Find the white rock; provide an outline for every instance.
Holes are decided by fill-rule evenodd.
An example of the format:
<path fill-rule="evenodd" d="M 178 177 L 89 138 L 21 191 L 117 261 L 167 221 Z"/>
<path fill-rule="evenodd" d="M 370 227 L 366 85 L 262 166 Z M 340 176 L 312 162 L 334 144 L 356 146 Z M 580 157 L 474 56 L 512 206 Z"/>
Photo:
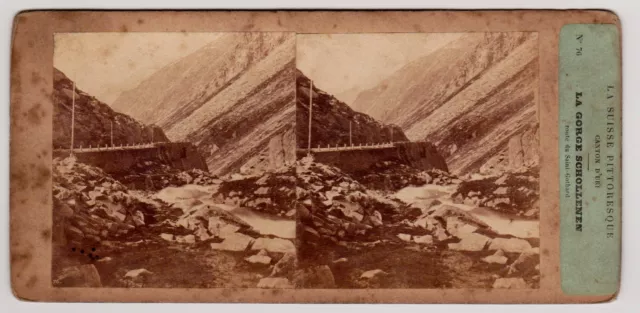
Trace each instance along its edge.
<path fill-rule="evenodd" d="M 500 187 L 496 189 L 493 193 L 496 195 L 506 195 L 508 190 L 507 187 Z"/>
<path fill-rule="evenodd" d="M 449 237 L 444 229 L 440 227 L 437 227 L 433 232 L 433 233 L 438 241 L 443 241 L 449 238 Z"/>
<path fill-rule="evenodd" d="M 271 259 L 269 256 L 259 255 L 258 254 L 245 258 L 245 262 L 246 261 L 253 264 L 261 264 L 268 265 L 271 263 Z"/>
<path fill-rule="evenodd" d="M 508 259 L 505 255 L 504 257 L 504 252 L 501 250 L 497 250 L 494 254 L 486 257 L 481 260 L 487 263 L 489 263 L 503 264 L 503 265 L 507 263 Z"/>
<path fill-rule="evenodd" d="M 447 231 L 451 234 L 460 238 L 463 235 L 471 233 L 478 229 L 478 227 L 470 224 L 465 223 L 456 216 L 451 216 L 446 218 Z"/>
<path fill-rule="evenodd" d="M 219 243 L 211 243 L 210 247 L 215 250 L 234 251 L 245 251 L 246 249 L 254 240 L 252 237 L 242 234 L 238 233 L 234 233 L 227 236 L 226 237 L 223 242 Z"/>
<path fill-rule="evenodd" d="M 328 200 L 332 200 L 335 197 L 339 195 L 339 193 L 335 191 L 331 190 L 325 192 L 325 195 Z"/>
<path fill-rule="evenodd" d="M 226 238 L 231 235 L 237 232 L 240 228 L 240 227 L 226 222 L 222 220 L 217 216 L 209 217 L 208 224 L 208 229 L 211 234 L 218 237 L 222 238 Z"/>
<path fill-rule="evenodd" d="M 510 289 L 525 289 L 529 287 L 527 285 L 523 278 L 497 278 L 493 285 L 493 288 Z"/>
<path fill-rule="evenodd" d="M 532 249 L 532 248 L 528 241 L 522 239 L 516 238 L 494 238 L 489 246 L 489 250 L 502 250 L 505 252 L 515 252 L 519 253 L 526 252 Z"/>
<path fill-rule="evenodd" d="M 291 284 L 287 278 L 277 277 L 265 277 L 267 278 L 262 278 L 259 282 L 257 286 L 259 288 L 276 288 L 280 289 L 293 288 L 292 284 Z"/>
<path fill-rule="evenodd" d="M 479 251 L 483 250 L 485 246 L 490 239 L 489 237 L 480 234 L 474 233 L 465 234 L 460 242 L 456 243 L 449 243 L 447 247 L 451 250 L 472 251 Z"/>
<path fill-rule="evenodd" d="M 173 234 L 172 234 L 163 233 L 159 236 L 163 239 L 167 241 L 173 241 L 174 237 Z"/>
<path fill-rule="evenodd" d="M 497 185 L 504 185 L 507 179 L 507 175 L 505 174 L 499 178 L 495 181 L 493 182 Z"/>
<path fill-rule="evenodd" d="M 132 219 L 135 225 L 137 226 L 141 226 L 145 225 L 143 213 L 139 211 L 135 211 L 133 215 L 132 214 Z"/>
<path fill-rule="evenodd" d="M 343 257 L 333 261 L 334 264 L 345 263 L 349 260 L 348 259 Z"/>
<path fill-rule="evenodd" d="M 153 274 L 153 273 L 143 268 L 140 269 L 132 270 L 131 270 L 126 273 L 124 277 L 127 278 L 136 278 L 140 276 L 150 275 Z"/>
<path fill-rule="evenodd" d="M 269 193 L 269 188 L 267 187 L 261 187 L 254 191 L 255 196 L 256 195 L 265 195 Z"/>
<path fill-rule="evenodd" d="M 374 270 L 370 270 L 365 272 L 361 274 L 360 278 L 369 279 L 371 279 L 377 276 L 385 275 L 389 274 L 388 273 L 380 269 L 376 269 Z"/>
<path fill-rule="evenodd" d="M 181 243 L 186 243 L 191 244 L 195 243 L 195 236 L 193 235 L 187 235 L 185 236 L 176 236 L 176 242 Z"/>
<path fill-rule="evenodd" d="M 401 234 L 397 234 L 397 237 L 404 241 L 409 242 L 411 241 L 411 236 L 410 234 L 406 234 L 400 233 Z"/>
<path fill-rule="evenodd" d="M 374 211 L 370 217 L 369 216 L 371 223 L 375 226 L 379 226 L 383 225 L 381 213 L 378 211 Z"/>
<path fill-rule="evenodd" d="M 268 175 L 265 175 L 263 176 L 255 182 L 255 184 L 261 186 L 266 184 L 269 177 Z"/>
<path fill-rule="evenodd" d="M 413 239 L 414 242 L 422 244 L 432 244 L 433 242 L 433 237 L 430 235 L 425 235 L 423 236 L 414 236 Z"/>
<path fill-rule="evenodd" d="M 289 240 L 278 238 L 258 238 L 252 246 L 252 250 L 265 250 L 269 252 L 290 253 L 295 253 L 296 249 L 294 243 Z"/>

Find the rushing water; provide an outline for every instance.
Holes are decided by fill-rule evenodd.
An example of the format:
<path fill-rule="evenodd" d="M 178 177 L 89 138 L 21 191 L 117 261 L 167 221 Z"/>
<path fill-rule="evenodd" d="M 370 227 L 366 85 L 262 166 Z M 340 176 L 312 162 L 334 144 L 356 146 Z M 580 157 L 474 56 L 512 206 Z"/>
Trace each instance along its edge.
<path fill-rule="evenodd" d="M 295 238 L 296 230 L 296 221 L 272 215 L 254 211 L 248 208 L 229 205 L 215 202 L 213 198 L 217 186 L 208 186 L 186 185 L 179 187 L 169 187 L 162 190 L 156 194 L 156 197 L 168 203 L 174 204 L 174 207 L 180 208 L 184 211 L 195 205 L 206 204 L 221 208 L 231 213 L 253 227 L 257 231 L 262 234 L 268 235 L 272 235 L 283 238 L 291 239 Z"/>
<path fill-rule="evenodd" d="M 535 238 L 539 237 L 539 221 L 535 220 L 529 220 L 513 215 L 497 212 L 484 207 L 478 207 L 461 204 L 456 204 L 452 203 L 450 195 L 455 192 L 456 186 L 454 185 L 447 186 L 431 185 L 426 185 L 418 187 L 407 187 L 400 190 L 394 196 L 403 202 L 420 207 L 424 207 L 429 205 L 433 199 L 437 199 L 442 203 L 458 207 L 472 214 L 487 224 L 500 234 L 508 234 L 522 238 Z"/>

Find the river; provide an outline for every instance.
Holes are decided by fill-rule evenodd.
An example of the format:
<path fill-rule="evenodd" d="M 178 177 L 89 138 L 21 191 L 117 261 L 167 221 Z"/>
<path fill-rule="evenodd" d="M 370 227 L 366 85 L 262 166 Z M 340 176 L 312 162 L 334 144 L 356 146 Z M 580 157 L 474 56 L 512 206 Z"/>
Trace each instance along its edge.
<path fill-rule="evenodd" d="M 215 206 L 223 209 L 231 213 L 253 227 L 255 230 L 264 235 L 273 235 L 281 238 L 294 239 L 296 235 L 296 221 L 252 210 L 248 208 L 219 203 L 215 202 L 213 196 L 217 189 L 217 185 L 206 186 L 192 185 L 185 185 L 180 187 L 168 187 L 155 194 L 155 198 L 159 199 L 185 211 L 191 207 L 196 205 L 205 204 Z"/>
<path fill-rule="evenodd" d="M 451 195 L 456 191 L 457 185 L 442 186 L 429 184 L 417 187 L 407 187 L 400 190 L 394 196 L 403 202 L 420 207 L 424 207 L 430 204 L 432 200 L 436 199 L 443 203 L 460 208 L 472 214 L 490 226 L 498 233 L 506 235 L 511 235 L 522 238 L 539 238 L 539 220 L 534 220 L 526 219 L 513 215 L 497 212 L 488 208 L 471 206 L 463 204 L 456 204 L 452 202 Z"/>

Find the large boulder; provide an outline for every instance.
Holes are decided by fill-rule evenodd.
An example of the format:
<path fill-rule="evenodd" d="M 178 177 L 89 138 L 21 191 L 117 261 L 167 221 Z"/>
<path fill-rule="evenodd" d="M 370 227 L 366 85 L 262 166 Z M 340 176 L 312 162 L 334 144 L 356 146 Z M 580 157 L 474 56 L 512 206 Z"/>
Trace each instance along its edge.
<path fill-rule="evenodd" d="M 54 285 L 65 287 L 102 287 L 101 280 L 98 272 L 96 268 L 93 264 L 82 265 L 69 267 L 63 269 L 59 275 L 54 279 Z"/>
<path fill-rule="evenodd" d="M 281 289 L 283 289 L 293 288 L 293 284 L 291 284 L 287 278 L 279 277 L 265 277 L 267 278 L 262 278 L 259 282 L 257 286 L 259 288 Z"/>
<path fill-rule="evenodd" d="M 229 235 L 220 243 L 211 243 L 210 247 L 215 250 L 234 251 L 245 251 L 248 247 L 254 240 L 252 237 L 239 233 L 234 233 Z"/>
<path fill-rule="evenodd" d="M 523 278 L 497 278 L 493 284 L 493 288 L 508 289 L 525 289 L 529 288 Z"/>
<path fill-rule="evenodd" d="M 505 252 L 511 252 L 520 253 L 530 251 L 532 247 L 529 242 L 523 239 L 515 238 L 496 238 L 492 240 L 488 250 L 502 250 Z"/>
<path fill-rule="evenodd" d="M 362 279 L 372 279 L 374 278 L 388 275 L 388 273 L 380 269 L 374 269 L 376 270 L 371 270 L 363 272 L 360 277 Z"/>
<path fill-rule="evenodd" d="M 461 239 L 461 241 L 457 243 L 449 243 L 447 247 L 451 250 L 470 251 L 479 251 L 483 250 L 486 245 L 490 240 L 490 238 L 486 236 L 480 234 L 474 233 L 470 233 L 464 235 Z"/>
<path fill-rule="evenodd" d="M 294 253 L 295 255 L 296 250 L 295 245 L 289 240 L 278 238 L 258 238 L 252 246 L 252 250 L 265 250 L 269 252 L 290 253 Z"/>
<path fill-rule="evenodd" d="M 335 279 L 331 270 L 327 265 L 323 265 L 297 270 L 294 274 L 294 286 L 301 288 L 336 288 Z"/>
<path fill-rule="evenodd" d="M 450 216 L 446 218 L 446 225 L 447 231 L 451 234 L 460 238 L 462 236 L 469 233 L 472 233 L 478 229 L 478 227 L 471 224 L 465 223 L 462 219 L 457 216 Z"/>
<path fill-rule="evenodd" d="M 413 241 L 420 244 L 432 244 L 433 242 L 433 237 L 430 235 L 425 235 L 421 236 L 413 236 Z"/>
<path fill-rule="evenodd" d="M 286 276 L 295 269 L 296 265 L 296 255 L 292 253 L 285 253 L 282 257 L 274 266 L 272 271 L 270 275 L 272 277 L 282 276 Z"/>
<path fill-rule="evenodd" d="M 222 238 L 226 238 L 231 235 L 237 232 L 240 228 L 239 226 L 228 223 L 217 216 L 213 216 L 208 219 L 208 229 L 211 234 L 218 237 Z"/>
<path fill-rule="evenodd" d="M 505 253 L 501 250 L 497 250 L 494 254 L 486 257 L 481 260 L 485 262 L 490 263 L 501 264 L 503 265 L 507 263 L 508 259 L 504 254 Z"/>

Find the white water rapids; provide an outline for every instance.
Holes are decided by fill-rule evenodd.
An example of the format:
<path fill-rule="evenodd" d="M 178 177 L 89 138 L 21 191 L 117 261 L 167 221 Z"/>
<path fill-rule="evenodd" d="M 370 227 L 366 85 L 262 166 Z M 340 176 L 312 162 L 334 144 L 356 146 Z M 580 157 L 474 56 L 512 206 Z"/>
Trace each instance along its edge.
<path fill-rule="evenodd" d="M 185 185 L 180 187 L 168 187 L 156 193 L 155 197 L 178 208 L 181 208 L 184 212 L 191 207 L 197 205 L 205 204 L 217 207 L 225 210 L 231 213 L 253 227 L 258 232 L 265 235 L 273 235 L 282 238 L 291 239 L 295 238 L 296 230 L 296 224 L 294 220 L 287 219 L 272 215 L 254 211 L 248 208 L 219 203 L 215 202 L 213 196 L 217 188 L 216 185 L 209 186 L 189 185 Z"/>
<path fill-rule="evenodd" d="M 497 232 L 501 234 L 508 234 L 522 238 L 539 238 L 539 221 L 535 220 L 528 220 L 515 216 L 494 211 L 488 208 L 471 206 L 463 204 L 454 204 L 451 199 L 451 194 L 455 192 L 456 186 L 454 185 L 447 186 L 431 185 L 427 184 L 419 187 L 407 187 L 400 190 L 394 196 L 408 204 L 413 204 L 418 207 L 423 207 L 431 203 L 432 200 L 436 199 L 445 204 L 457 207 L 472 214 L 490 226 Z"/>

